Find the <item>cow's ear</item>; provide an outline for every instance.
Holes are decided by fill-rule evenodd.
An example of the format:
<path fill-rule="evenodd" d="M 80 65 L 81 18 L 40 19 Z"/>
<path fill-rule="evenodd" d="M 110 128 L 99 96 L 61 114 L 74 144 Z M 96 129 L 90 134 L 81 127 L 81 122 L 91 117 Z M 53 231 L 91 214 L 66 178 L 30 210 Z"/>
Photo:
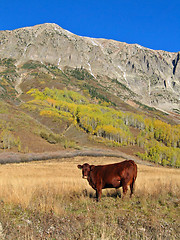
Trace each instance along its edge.
<path fill-rule="evenodd" d="M 91 172 L 95 167 L 95 165 L 91 165 L 90 168 Z"/>
<path fill-rule="evenodd" d="M 82 165 L 78 165 L 76 166 L 80 169 L 82 169 Z"/>

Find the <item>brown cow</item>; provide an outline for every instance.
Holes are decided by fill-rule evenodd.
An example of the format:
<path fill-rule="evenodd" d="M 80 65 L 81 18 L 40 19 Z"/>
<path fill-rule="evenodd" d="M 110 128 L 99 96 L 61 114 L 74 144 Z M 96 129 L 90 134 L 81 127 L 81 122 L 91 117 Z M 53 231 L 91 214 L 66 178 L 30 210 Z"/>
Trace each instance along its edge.
<path fill-rule="evenodd" d="M 133 160 L 127 160 L 122 162 L 113 164 L 105 165 L 99 165 L 97 166 L 86 163 L 82 165 L 78 165 L 77 167 L 82 170 L 82 177 L 87 179 L 91 187 L 95 190 L 96 190 L 96 197 L 98 202 L 101 198 L 102 193 L 102 189 L 109 188 L 114 188 L 118 189 L 120 187 L 124 188 L 123 189 L 123 195 L 125 195 L 127 191 L 128 187 L 128 185 L 130 185 L 130 189 L 131 191 L 130 196 L 132 196 L 133 192 L 134 183 L 136 179 L 137 175 L 137 166 Z"/>

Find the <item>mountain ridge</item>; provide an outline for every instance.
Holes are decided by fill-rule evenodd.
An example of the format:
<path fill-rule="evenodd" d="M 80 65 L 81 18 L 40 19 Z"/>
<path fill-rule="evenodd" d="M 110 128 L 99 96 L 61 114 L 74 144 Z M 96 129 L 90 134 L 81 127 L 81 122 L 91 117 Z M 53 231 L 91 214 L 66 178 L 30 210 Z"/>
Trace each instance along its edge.
<path fill-rule="evenodd" d="M 10 30 L 6 29 L 8 30 L 0 30 L 0 32 L 12 32 L 18 30 L 24 30 L 22 29 L 26 30 L 28 29 L 30 30 L 37 27 L 47 26 L 51 27 L 55 26 L 53 27 L 59 28 L 63 31 L 64 31 L 72 35 L 84 38 L 90 39 L 94 39 L 99 40 L 97 39 L 103 40 L 107 40 L 117 42 L 123 43 L 129 45 L 135 45 L 140 48 L 158 52 L 164 52 L 171 53 L 175 53 L 175 54 L 180 52 L 180 51 L 174 52 L 176 51 L 169 51 L 161 49 L 154 49 L 147 47 L 145 47 L 137 43 L 131 43 L 123 42 L 110 38 L 107 39 L 103 37 L 92 37 L 80 35 L 74 33 L 68 30 L 62 28 L 62 27 L 55 23 L 45 22 L 47 23 L 42 23 L 34 25 L 35 26 L 29 26 L 21 27 L 14 29 Z"/>
<path fill-rule="evenodd" d="M 129 89 L 137 95 L 133 99 L 140 101 L 144 104 L 159 108 L 166 111 L 174 111 L 180 108 L 180 69 L 179 52 L 175 53 L 159 50 L 154 50 L 143 47 L 137 44 L 129 44 L 112 40 L 100 38 L 81 37 L 62 28 L 54 23 L 46 23 L 28 27 L 21 28 L 10 31 L 0 31 L 0 58 L 11 58 L 16 59 L 16 67 L 30 60 L 53 64 L 63 71 L 67 66 L 71 68 L 84 68 L 95 78 L 103 79 L 98 81 L 102 84 L 104 77 L 114 79 L 123 84 Z M 129 93 L 129 98 L 132 99 L 132 97 Z"/>

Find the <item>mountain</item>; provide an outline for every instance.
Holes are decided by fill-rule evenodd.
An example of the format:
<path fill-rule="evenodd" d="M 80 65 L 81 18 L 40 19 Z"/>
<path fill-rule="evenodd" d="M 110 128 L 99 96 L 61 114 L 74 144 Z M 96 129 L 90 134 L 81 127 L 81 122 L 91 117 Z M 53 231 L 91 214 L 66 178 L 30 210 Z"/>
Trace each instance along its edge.
<path fill-rule="evenodd" d="M 66 30 L 55 24 L 48 23 L 40 25 L 18 29 L 11 31 L 0 31 L 0 59 L 15 59 L 14 63 L 17 73 L 12 80 L 12 85 L 23 82 L 24 75 L 21 72 L 18 76 L 18 68 L 30 60 L 45 64 L 49 63 L 55 66 L 64 72 L 68 69 L 84 69 L 88 71 L 91 76 L 95 79 L 110 93 L 128 103 L 135 101 L 170 112 L 179 112 L 180 106 L 180 53 L 174 53 L 163 51 L 157 51 L 145 48 L 137 44 L 129 44 L 111 40 L 90 38 L 78 36 Z M 112 84 L 113 81 L 117 83 L 115 88 Z M 0 92 L 3 93 L 3 89 L 1 85 Z M 4 71 L 3 65 L 0 70 Z"/>
<path fill-rule="evenodd" d="M 178 125 L 180 121 L 180 66 L 179 53 L 170 53 L 163 51 L 154 51 L 135 44 L 128 44 L 110 40 L 81 37 L 71 33 L 54 24 L 44 24 L 32 27 L 0 32 L 0 153 L 12 151 L 22 153 L 53 152 L 70 148 L 77 149 L 112 149 L 131 155 L 137 155 L 142 159 L 155 162 L 162 165 L 180 166 L 180 125 Z"/>

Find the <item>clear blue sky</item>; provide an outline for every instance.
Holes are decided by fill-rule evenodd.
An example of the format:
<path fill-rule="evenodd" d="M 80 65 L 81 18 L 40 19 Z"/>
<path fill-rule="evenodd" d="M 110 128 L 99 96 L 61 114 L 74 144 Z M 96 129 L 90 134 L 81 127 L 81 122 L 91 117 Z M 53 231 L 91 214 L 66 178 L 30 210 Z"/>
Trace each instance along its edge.
<path fill-rule="evenodd" d="M 122 42 L 133 43 L 137 43 L 141 45 L 152 49 L 169 51 L 174 52 L 180 51 L 180 0 L 96 0 L 27 0 L 0 0 L 0 30 L 10 30 L 22 27 L 45 23 L 49 22 L 58 24 L 63 28 L 81 36 L 86 36 L 98 38 L 114 39 Z"/>

